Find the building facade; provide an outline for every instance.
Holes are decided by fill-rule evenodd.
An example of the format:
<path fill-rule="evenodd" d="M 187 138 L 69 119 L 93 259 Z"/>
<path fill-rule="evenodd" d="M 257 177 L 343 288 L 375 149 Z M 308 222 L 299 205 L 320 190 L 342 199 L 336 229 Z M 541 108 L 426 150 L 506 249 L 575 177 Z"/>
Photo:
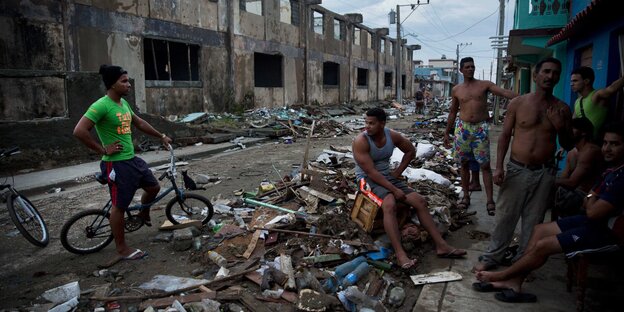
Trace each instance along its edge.
<path fill-rule="evenodd" d="M 321 1 L 299 0 L 90 0 L 31 1 L 7 0 L 0 3 L 0 84 L 0 121 L 24 121 L 79 117 L 90 102 L 102 95 L 104 90 L 95 73 L 101 64 L 115 64 L 124 67 L 133 79 L 134 103 L 139 111 L 163 116 L 201 111 L 230 112 L 256 107 L 266 107 L 299 104 L 332 104 L 355 101 L 372 101 L 394 97 L 396 40 L 388 37 L 388 29 L 373 29 L 365 26 L 360 14 L 339 15 L 313 3 Z M 405 98 L 413 95 L 413 77 L 410 67 L 404 66 L 402 84 Z M 411 64 L 413 49 L 403 43 L 400 49 L 404 64 Z"/>

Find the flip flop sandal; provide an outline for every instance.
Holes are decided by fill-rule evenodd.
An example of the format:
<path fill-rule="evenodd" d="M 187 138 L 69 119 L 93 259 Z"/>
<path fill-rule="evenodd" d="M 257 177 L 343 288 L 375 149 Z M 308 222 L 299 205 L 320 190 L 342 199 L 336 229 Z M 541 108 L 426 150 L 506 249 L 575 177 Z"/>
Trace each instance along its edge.
<path fill-rule="evenodd" d="M 453 249 L 452 251 L 445 254 L 438 254 L 437 257 L 440 258 L 455 259 L 464 258 L 467 253 L 464 250 L 464 253 L 461 253 L 461 251 L 457 249 Z"/>
<path fill-rule="evenodd" d="M 504 302 L 513 303 L 532 303 L 537 301 L 537 297 L 534 294 L 517 292 L 512 289 L 505 289 L 495 295 L 495 298 L 500 301 Z"/>
<path fill-rule="evenodd" d="M 462 210 L 466 210 L 470 205 L 470 198 L 468 197 L 464 197 L 458 204 L 457 202 L 457 207 Z"/>
<path fill-rule="evenodd" d="M 490 216 L 495 216 L 496 207 L 494 202 L 490 202 L 486 204 L 487 215 L 488 214 Z"/>
<path fill-rule="evenodd" d="M 499 292 L 509 288 L 499 288 L 495 287 L 492 283 L 486 282 L 476 282 L 472 284 L 472 287 L 475 291 L 480 292 Z"/>

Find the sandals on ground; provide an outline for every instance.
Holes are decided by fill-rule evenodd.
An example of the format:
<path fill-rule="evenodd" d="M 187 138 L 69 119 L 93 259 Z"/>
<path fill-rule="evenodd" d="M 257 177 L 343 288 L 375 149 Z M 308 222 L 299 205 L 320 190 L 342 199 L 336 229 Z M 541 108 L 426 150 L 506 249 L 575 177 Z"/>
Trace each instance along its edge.
<path fill-rule="evenodd" d="M 488 202 L 486 205 L 487 214 L 490 216 L 495 216 L 496 207 L 494 202 Z"/>
<path fill-rule="evenodd" d="M 462 210 L 463 210 L 467 209 L 470 205 L 470 197 L 463 197 L 461 201 L 458 204 L 457 202 L 457 207 Z"/>

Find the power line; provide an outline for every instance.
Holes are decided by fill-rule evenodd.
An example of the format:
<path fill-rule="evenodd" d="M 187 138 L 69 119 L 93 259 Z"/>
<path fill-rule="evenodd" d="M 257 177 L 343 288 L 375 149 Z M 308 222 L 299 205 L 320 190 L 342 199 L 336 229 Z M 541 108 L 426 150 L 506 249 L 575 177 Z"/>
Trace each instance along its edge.
<path fill-rule="evenodd" d="M 485 20 L 493 15 L 499 11 L 498 6 L 497 9 L 490 14 L 481 19 L 467 28 L 460 32 L 442 39 L 436 40 L 429 40 L 432 42 L 437 42 L 444 41 L 462 34 L 466 32 L 472 28 Z"/>

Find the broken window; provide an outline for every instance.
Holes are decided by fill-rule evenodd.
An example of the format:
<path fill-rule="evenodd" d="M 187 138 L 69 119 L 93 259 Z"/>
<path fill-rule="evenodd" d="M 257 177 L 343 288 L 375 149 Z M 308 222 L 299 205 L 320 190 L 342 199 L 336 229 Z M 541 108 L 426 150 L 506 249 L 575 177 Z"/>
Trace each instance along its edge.
<path fill-rule="evenodd" d="M 405 87 L 406 79 L 406 75 L 403 74 L 401 77 L 401 89 L 403 89 L 404 91 Z"/>
<path fill-rule="evenodd" d="M 284 23 L 291 24 L 292 16 L 292 10 L 291 1 L 289 0 L 280 0 L 280 21 Z"/>
<path fill-rule="evenodd" d="M 344 40 L 345 36 L 344 34 L 345 30 L 344 28 L 344 24 L 341 20 L 335 19 L 334 20 L 334 38 L 337 40 Z"/>
<path fill-rule="evenodd" d="M 199 81 L 199 45 L 148 38 L 144 38 L 144 50 L 145 80 L 186 81 Z"/>
<path fill-rule="evenodd" d="M 386 39 L 382 38 L 380 40 L 380 51 L 382 54 L 385 53 L 385 40 Z"/>
<path fill-rule="evenodd" d="M 384 75 L 384 87 L 392 87 L 393 73 L 391 72 L 385 72 Z"/>
<path fill-rule="evenodd" d="M 357 86 L 368 86 L 368 69 L 361 68 L 357 68 Z"/>
<path fill-rule="evenodd" d="M 388 47 L 390 47 L 391 55 L 394 56 L 395 54 L 395 42 L 391 42 L 390 46 Z"/>
<path fill-rule="evenodd" d="M 357 27 L 354 27 L 353 40 L 353 44 L 358 45 L 360 45 L 360 41 L 361 29 Z"/>
<path fill-rule="evenodd" d="M 299 7 L 299 1 L 297 0 L 290 0 L 291 10 L 291 24 L 297 26 L 301 25 L 300 24 Z"/>
<path fill-rule="evenodd" d="M 371 48 L 371 44 L 372 34 L 369 32 L 365 32 L 365 47 L 367 48 Z"/>
<path fill-rule="evenodd" d="M 327 86 L 338 86 L 339 84 L 339 64 L 332 62 L 324 62 L 323 65 L 323 84 Z"/>
<path fill-rule="evenodd" d="M 255 87 L 283 87 L 282 70 L 282 55 L 272 55 L 261 53 L 254 53 L 254 75 Z"/>
<path fill-rule="evenodd" d="M 259 15 L 263 15 L 262 13 L 263 11 L 262 0 L 240 0 L 240 10 Z"/>
<path fill-rule="evenodd" d="M 317 11 L 313 11 L 313 26 L 314 32 L 322 35 L 323 33 L 323 15 L 322 13 Z"/>

